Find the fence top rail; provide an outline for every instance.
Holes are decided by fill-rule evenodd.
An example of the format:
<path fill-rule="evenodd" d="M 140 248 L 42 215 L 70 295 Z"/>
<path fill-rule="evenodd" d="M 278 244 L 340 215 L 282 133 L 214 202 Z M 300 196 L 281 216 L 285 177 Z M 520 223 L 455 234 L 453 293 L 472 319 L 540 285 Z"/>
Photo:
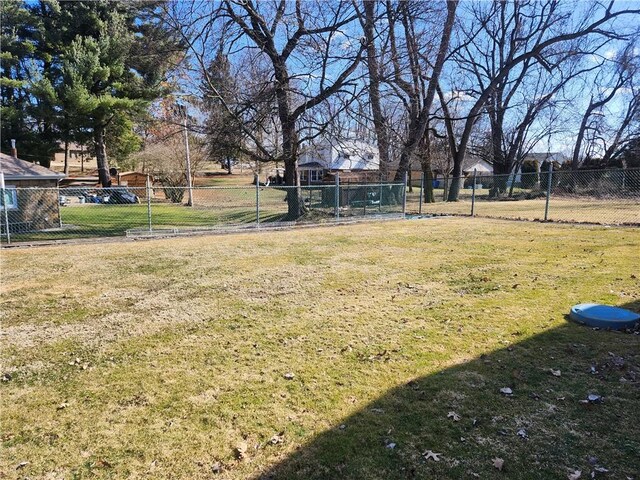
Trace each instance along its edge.
<path fill-rule="evenodd" d="M 107 192 L 127 190 L 144 192 L 148 188 L 143 186 L 139 187 L 129 186 L 99 187 L 76 186 L 60 187 L 43 187 L 25 186 L 27 187 L 7 185 L 10 189 L 29 191 L 53 191 L 72 194 L 80 192 L 85 192 L 92 191 L 109 193 Z M 335 189 L 335 182 L 328 184 L 318 184 L 294 186 L 288 185 L 259 185 L 260 188 L 287 189 L 302 188 L 300 189 L 319 188 Z M 194 186 L 190 188 L 193 190 L 254 190 L 257 185 L 229 185 L 225 186 Z M 339 187 L 396 187 L 403 186 L 405 183 L 384 182 L 386 183 L 341 183 Z M 173 186 L 153 185 L 151 189 L 180 190 L 186 191 L 191 187 L 183 186 Z"/>

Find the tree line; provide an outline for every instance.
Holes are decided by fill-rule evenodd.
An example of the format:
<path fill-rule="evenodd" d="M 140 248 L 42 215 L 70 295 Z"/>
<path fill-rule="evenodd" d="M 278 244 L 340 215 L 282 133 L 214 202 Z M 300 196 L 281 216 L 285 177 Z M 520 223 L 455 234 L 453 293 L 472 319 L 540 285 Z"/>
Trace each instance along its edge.
<path fill-rule="evenodd" d="M 91 138 L 101 171 L 108 167 L 107 158 L 117 148 L 135 150 L 166 140 L 172 133 L 152 125 L 160 119 L 170 126 L 178 122 L 173 114 L 158 115 L 158 100 L 175 104 L 182 97 L 194 114 L 189 119 L 190 133 L 199 139 L 208 157 L 230 165 L 232 161 L 279 162 L 285 167 L 285 184 L 300 187 L 298 164 L 301 154 L 320 138 L 358 137 L 378 145 L 381 179 L 400 180 L 417 165 L 429 180 L 435 170 L 461 178 L 464 159 L 471 154 L 487 160 L 498 175 L 516 172 L 533 149 L 548 148 L 564 137 L 571 169 L 583 166 L 637 166 L 640 131 L 639 10 L 632 4 L 617 1 L 531 0 L 422 2 L 411 0 L 243 0 L 143 2 L 11 2 L 2 4 L 2 147 L 9 137 L 32 143 L 34 159 L 44 159 L 61 140 Z M 289 215 L 295 218 L 305 212 L 298 187 L 289 190 Z M 454 202 L 462 185 L 454 180 L 447 197 Z M 506 192 L 506 183 L 494 182 L 492 196 Z M 424 200 L 431 201 L 434 194 L 427 187 Z"/>

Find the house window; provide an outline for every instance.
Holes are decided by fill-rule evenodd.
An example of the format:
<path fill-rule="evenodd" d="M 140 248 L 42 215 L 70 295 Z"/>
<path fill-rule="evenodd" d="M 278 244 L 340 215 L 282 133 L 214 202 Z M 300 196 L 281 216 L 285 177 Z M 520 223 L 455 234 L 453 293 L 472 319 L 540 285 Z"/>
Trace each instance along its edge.
<path fill-rule="evenodd" d="M 322 178 L 322 170 L 312 170 L 308 173 L 310 173 L 311 181 L 314 182 L 320 181 Z"/>
<path fill-rule="evenodd" d="M 14 210 L 18 208 L 17 196 L 17 192 L 15 186 L 11 186 L 7 185 L 4 190 L 4 194 L 0 199 L 0 207 L 4 209 L 6 204 L 6 210 Z"/>

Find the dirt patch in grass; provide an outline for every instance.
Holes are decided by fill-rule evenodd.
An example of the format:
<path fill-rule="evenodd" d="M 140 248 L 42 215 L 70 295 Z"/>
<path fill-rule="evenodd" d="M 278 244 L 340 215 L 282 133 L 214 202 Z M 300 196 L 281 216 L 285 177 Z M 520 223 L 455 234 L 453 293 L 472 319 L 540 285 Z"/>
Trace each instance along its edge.
<path fill-rule="evenodd" d="M 562 478 L 579 469 L 584 477 L 623 478 L 637 474 L 639 453 L 637 414 L 640 403 L 640 338 L 636 335 L 597 331 L 568 323 L 564 317 L 573 303 L 595 301 L 637 308 L 640 232 L 636 230 L 519 223 L 472 219 L 435 219 L 263 233 L 110 244 L 74 245 L 3 251 L 1 429 L 0 471 L 6 478 L 412 478 Z M 602 397 L 597 402 L 581 403 L 590 393 Z M 504 459 L 502 472 L 493 467 L 494 457 Z M 511 396 L 499 393 L 504 386 L 512 389 Z M 441 453 L 437 462 L 424 453 Z"/>

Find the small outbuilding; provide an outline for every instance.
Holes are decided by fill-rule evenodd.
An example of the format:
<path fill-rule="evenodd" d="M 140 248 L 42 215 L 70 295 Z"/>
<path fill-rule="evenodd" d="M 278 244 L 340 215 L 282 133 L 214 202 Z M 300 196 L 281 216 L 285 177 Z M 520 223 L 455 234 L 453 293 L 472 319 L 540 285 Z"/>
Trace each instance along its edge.
<path fill-rule="evenodd" d="M 61 227 L 58 183 L 65 175 L 41 166 L 12 156 L 0 153 L 0 164 L 5 183 L 4 199 L 2 198 L 2 211 L 6 208 L 10 232 L 19 233 Z M 0 222 L 4 233 L 5 226 L 4 221 Z"/>

